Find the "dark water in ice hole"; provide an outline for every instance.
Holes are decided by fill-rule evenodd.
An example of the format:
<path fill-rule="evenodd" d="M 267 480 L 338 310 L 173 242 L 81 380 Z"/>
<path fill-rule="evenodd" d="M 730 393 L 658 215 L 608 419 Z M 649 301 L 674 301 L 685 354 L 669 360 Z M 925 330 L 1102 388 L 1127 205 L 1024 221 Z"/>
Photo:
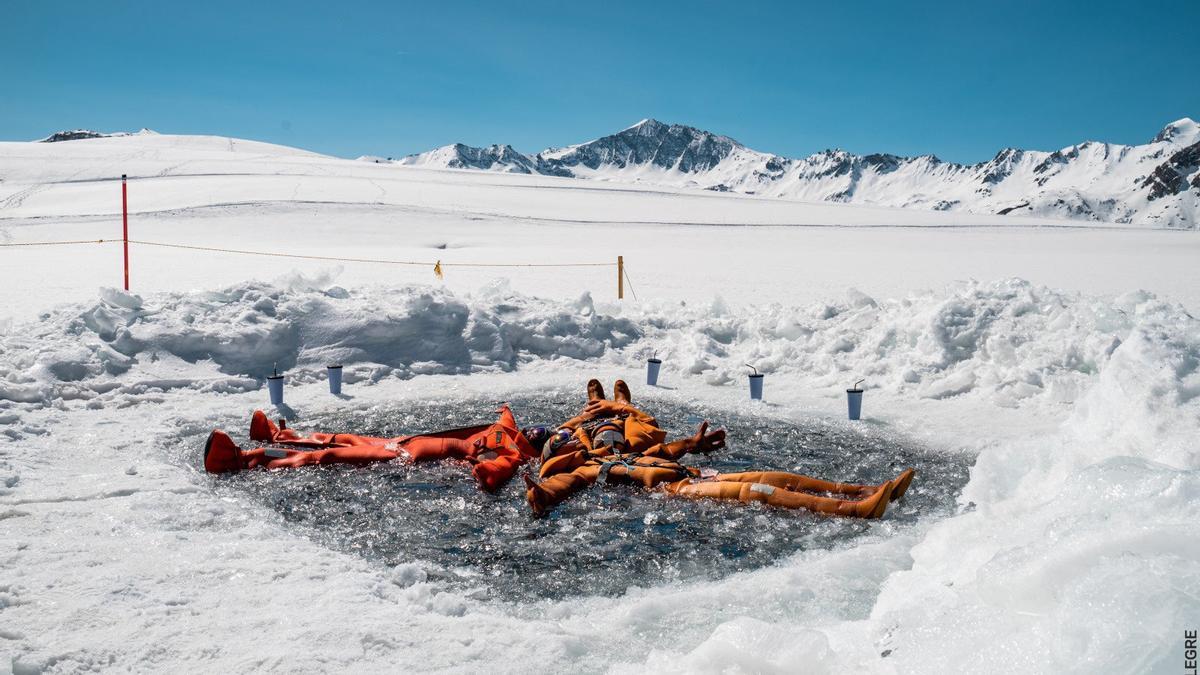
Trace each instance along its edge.
<path fill-rule="evenodd" d="M 272 508 L 321 544 L 386 564 L 419 563 L 429 575 L 505 600 L 620 594 L 627 588 L 702 578 L 712 579 L 769 565 L 801 550 L 827 547 L 856 537 L 881 524 L 739 503 L 673 498 L 638 487 L 596 485 L 570 499 L 545 520 L 530 517 L 520 476 L 494 496 L 479 491 L 466 466 L 455 462 L 414 464 L 391 462 L 365 467 L 310 467 L 298 470 L 245 472 L 213 479 L 219 490 L 245 495 Z M 728 472 L 751 470 L 787 470 L 832 480 L 874 484 L 895 476 L 905 467 L 916 467 L 917 476 L 903 501 L 892 504 L 884 521 L 905 523 L 950 511 L 968 476 L 968 458 L 934 452 L 866 427 L 815 421 L 796 423 L 754 416 L 733 415 L 701 406 L 651 400 L 643 403 L 673 438 L 693 432 L 701 417 L 729 431 L 728 448 L 710 456 L 688 456 L 684 462 Z M 300 431 L 343 431 L 382 437 L 492 421 L 495 401 L 414 404 L 402 409 L 374 409 L 317 415 L 293 425 Z M 572 417 L 582 403 L 577 394 L 555 393 L 511 399 L 520 424 L 552 424 Z M 230 423 L 235 440 L 244 441 L 248 418 Z"/>

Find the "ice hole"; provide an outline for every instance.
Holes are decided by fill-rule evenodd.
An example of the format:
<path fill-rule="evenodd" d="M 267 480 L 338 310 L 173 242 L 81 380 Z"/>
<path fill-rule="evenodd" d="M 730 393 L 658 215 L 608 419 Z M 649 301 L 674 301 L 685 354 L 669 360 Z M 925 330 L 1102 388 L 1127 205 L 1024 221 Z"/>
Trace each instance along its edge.
<path fill-rule="evenodd" d="M 598 484 L 560 505 L 548 519 L 533 519 L 524 500 L 524 486 L 519 477 L 494 496 L 479 491 L 465 464 L 450 462 L 413 464 L 396 461 L 365 467 L 330 466 L 277 471 L 252 471 L 212 478 L 217 490 L 255 500 L 280 513 L 296 530 L 330 547 L 388 565 L 419 564 L 428 576 L 502 600 L 557 599 L 574 595 L 617 595 L 632 586 L 647 587 L 676 582 L 716 578 L 773 564 L 800 550 L 841 545 L 876 528 L 891 528 L 949 514 L 968 477 L 969 455 L 930 450 L 904 438 L 863 425 L 815 420 L 799 422 L 733 414 L 680 402 L 643 400 L 642 404 L 673 437 L 693 433 L 701 418 L 728 429 L 729 448 L 710 456 L 688 455 L 683 463 L 729 472 L 752 470 L 792 471 L 830 480 L 874 484 L 893 477 L 906 467 L 916 468 L 918 476 L 902 502 L 893 503 L 883 521 L 864 521 L 740 503 L 686 500 L 637 487 Z M 429 402 L 396 408 L 320 414 L 292 425 L 299 430 L 394 436 L 492 421 L 496 400 Z M 509 399 L 521 425 L 553 424 L 574 415 L 581 403 L 577 394 L 558 393 Z M 236 438 L 244 442 L 246 420 L 230 422 Z M 192 438 L 191 461 L 198 463 L 199 440 Z"/>

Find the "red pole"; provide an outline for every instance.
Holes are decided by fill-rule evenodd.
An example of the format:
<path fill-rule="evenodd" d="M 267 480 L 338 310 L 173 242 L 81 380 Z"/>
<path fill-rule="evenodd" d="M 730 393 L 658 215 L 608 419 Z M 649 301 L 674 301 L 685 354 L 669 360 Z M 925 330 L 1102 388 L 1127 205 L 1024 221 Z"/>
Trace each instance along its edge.
<path fill-rule="evenodd" d="M 128 235 L 127 187 L 126 175 L 122 174 L 122 200 L 123 222 L 124 271 L 124 290 L 129 291 L 129 260 Z"/>

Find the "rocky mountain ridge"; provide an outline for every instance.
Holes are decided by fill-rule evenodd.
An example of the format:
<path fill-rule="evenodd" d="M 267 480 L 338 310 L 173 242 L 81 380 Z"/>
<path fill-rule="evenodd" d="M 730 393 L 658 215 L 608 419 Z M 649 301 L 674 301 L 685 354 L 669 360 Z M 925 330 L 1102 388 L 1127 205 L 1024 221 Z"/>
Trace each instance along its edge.
<path fill-rule="evenodd" d="M 905 157 L 889 154 L 859 155 L 832 148 L 798 160 L 753 150 L 728 137 L 688 126 L 647 119 L 614 134 L 576 145 L 526 155 L 505 144 L 479 148 L 458 143 L 397 160 L 396 164 L 434 168 L 482 170 L 643 183 L 804 200 L 868 204 L 906 208 L 1003 214 L 1013 213 L 1124 224 L 1193 229 L 1200 227 L 1200 125 L 1186 117 L 1164 127 L 1151 141 L 1140 146 L 1087 141 L 1051 152 L 1005 148 L 988 161 L 972 164 L 945 162 L 932 155 Z"/>

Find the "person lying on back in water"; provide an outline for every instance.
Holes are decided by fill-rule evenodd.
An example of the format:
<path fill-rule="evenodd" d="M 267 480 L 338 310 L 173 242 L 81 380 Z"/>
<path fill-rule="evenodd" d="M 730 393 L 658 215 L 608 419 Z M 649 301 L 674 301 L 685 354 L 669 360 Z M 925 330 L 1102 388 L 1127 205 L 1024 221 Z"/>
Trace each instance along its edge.
<path fill-rule="evenodd" d="M 605 400 L 602 385 L 593 378 L 587 385 L 588 402 L 580 414 L 563 424 L 544 446 L 538 482 L 525 474 L 527 501 L 536 516 L 543 516 L 572 495 L 598 481 L 607 483 L 640 484 L 649 488 L 660 487 L 670 494 L 691 498 L 710 498 L 764 503 L 785 508 L 803 508 L 820 513 L 867 518 L 881 518 L 889 502 L 903 497 L 915 473 L 911 468 L 892 480 L 873 486 L 830 482 L 788 472 L 767 471 L 720 474 L 713 470 L 685 466 L 678 461 L 687 453 L 708 453 L 725 447 L 725 431 L 708 432 L 708 422 L 702 423 L 694 436 L 669 443 L 653 417 L 632 405 L 628 386 L 620 379 L 614 385 L 614 400 Z"/>
<path fill-rule="evenodd" d="M 255 411 L 251 418 L 249 438 L 264 445 L 244 451 L 223 431 L 213 430 L 204 447 L 204 467 L 210 473 L 225 473 L 257 468 L 278 469 L 311 465 L 348 464 L 359 465 L 405 458 L 415 462 L 450 459 L 465 460 L 472 465 L 471 472 L 483 490 L 493 492 L 500 488 L 515 474 L 518 467 L 537 455 L 535 448 L 542 444 L 548 434 L 544 427 L 519 429 L 510 408 L 506 404 L 498 412 L 500 418 L 493 424 L 394 438 L 379 438 L 348 434 L 314 433 L 305 437 L 286 427 L 281 419 L 277 427 L 262 411 Z"/>

